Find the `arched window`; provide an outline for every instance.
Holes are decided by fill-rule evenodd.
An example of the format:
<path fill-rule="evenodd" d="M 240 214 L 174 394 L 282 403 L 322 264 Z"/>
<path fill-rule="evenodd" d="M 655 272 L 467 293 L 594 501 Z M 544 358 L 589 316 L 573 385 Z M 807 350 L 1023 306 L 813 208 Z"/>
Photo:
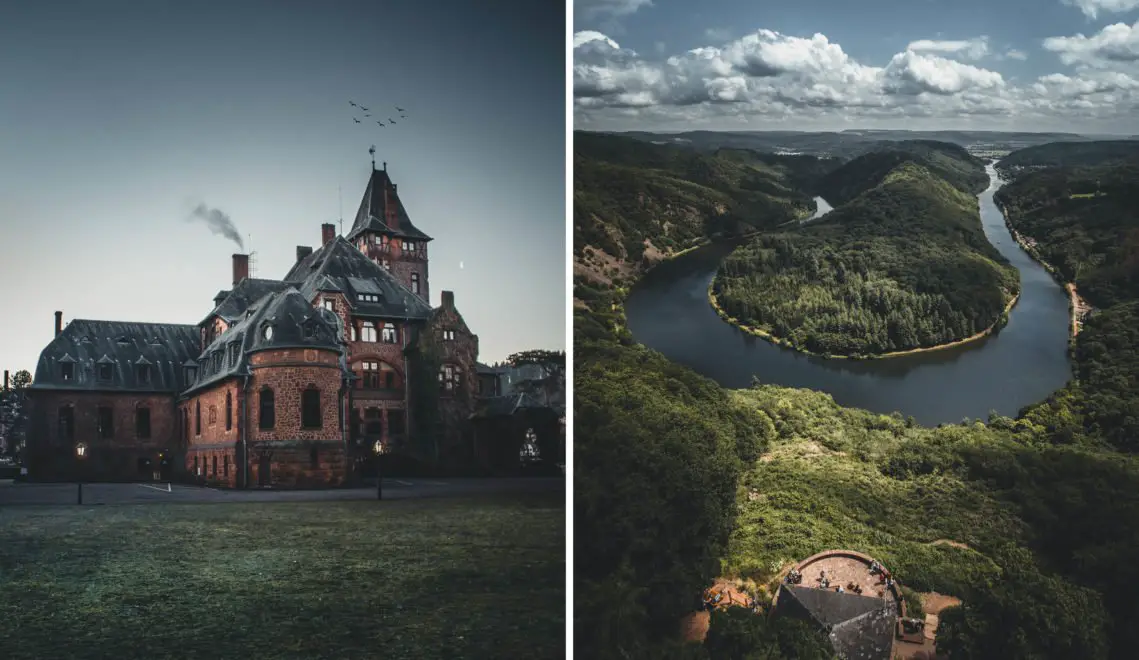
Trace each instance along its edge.
<path fill-rule="evenodd" d="M 233 416 L 232 405 L 232 393 L 227 390 L 226 397 L 226 430 L 228 431 L 232 429 Z"/>
<path fill-rule="evenodd" d="M 410 277 L 411 277 L 411 289 L 413 293 L 418 294 L 420 293 L 420 282 L 418 273 L 412 273 Z"/>
<path fill-rule="evenodd" d="M 259 428 L 263 430 L 273 429 L 275 425 L 275 416 L 274 393 L 270 387 L 265 387 L 260 390 L 259 403 Z"/>
<path fill-rule="evenodd" d="M 397 334 L 395 325 L 391 323 L 384 323 L 382 329 L 382 341 L 385 343 L 390 343 L 392 344 L 397 343 Z"/>
<path fill-rule="evenodd" d="M 301 403 L 302 428 L 309 429 L 318 429 L 322 427 L 321 401 L 320 392 L 315 385 L 310 385 L 302 392 Z"/>
<path fill-rule="evenodd" d="M 195 411 L 195 435 L 201 435 L 201 410 L 200 401 L 197 401 Z"/>
<path fill-rule="evenodd" d="M 210 405 L 208 411 L 208 424 L 211 426 L 215 425 L 217 421 L 217 413 L 216 406 Z"/>
<path fill-rule="evenodd" d="M 72 442 L 74 439 L 74 407 L 70 405 L 66 405 L 59 408 L 58 413 L 58 436 L 61 441 L 66 442 Z"/>
<path fill-rule="evenodd" d="M 448 365 L 444 365 L 440 368 L 439 379 L 441 387 L 444 391 L 449 392 L 459 389 L 461 381 L 461 371 L 458 366 Z"/>

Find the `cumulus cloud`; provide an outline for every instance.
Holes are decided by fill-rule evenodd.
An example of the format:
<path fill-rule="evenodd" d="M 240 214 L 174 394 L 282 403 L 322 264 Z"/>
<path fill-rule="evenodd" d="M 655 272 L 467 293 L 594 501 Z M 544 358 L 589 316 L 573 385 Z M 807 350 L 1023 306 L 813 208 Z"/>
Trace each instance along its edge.
<path fill-rule="evenodd" d="M 1015 49 L 1009 49 L 1004 55 L 1006 58 L 1015 60 L 1024 61 L 1028 59 L 1027 54 L 1022 51 Z"/>
<path fill-rule="evenodd" d="M 1117 63 L 1139 63 L 1139 21 L 1131 25 L 1118 23 L 1106 26 L 1090 37 L 1081 33 L 1071 37 L 1052 37 L 1044 40 L 1043 45 L 1045 49 L 1057 53 L 1063 63 L 1102 68 Z"/>
<path fill-rule="evenodd" d="M 660 122 L 687 125 L 704 122 L 753 124 L 761 120 L 773 125 L 786 121 L 858 125 L 870 121 L 892 122 L 916 118 L 966 120 L 970 117 L 986 117 L 1019 122 L 1042 118 L 1063 122 L 1065 117 L 1123 117 L 1139 111 L 1139 73 L 1109 68 L 1080 68 L 1078 75 L 1052 74 L 1022 85 L 1011 84 L 1000 72 L 966 62 L 990 46 L 984 37 L 959 42 L 918 40 L 880 65 L 858 62 L 825 35 L 795 36 L 762 29 L 733 40 L 691 49 L 662 59 L 660 53 L 646 59 L 605 33 L 587 30 L 574 35 L 574 67 L 575 122 L 596 127 L 610 120 L 644 126 Z M 1068 61 L 1121 61 L 1125 40 L 1108 27 L 1092 37 L 1060 37 L 1049 40 L 1050 48 Z M 997 60 L 1025 58 L 1021 51 L 1009 50 L 993 56 Z"/>
<path fill-rule="evenodd" d="M 974 60 L 982 58 L 989 52 L 988 37 L 982 35 L 981 37 L 965 40 L 920 40 L 912 42 L 907 46 L 907 51 L 920 52 L 931 52 L 959 54 Z"/>
<path fill-rule="evenodd" d="M 1091 19 L 1096 19 L 1101 11 L 1105 13 L 1115 13 L 1124 12 L 1139 8 L 1139 0 L 1064 0 L 1064 4 L 1078 8 L 1083 12 L 1085 16 Z"/>

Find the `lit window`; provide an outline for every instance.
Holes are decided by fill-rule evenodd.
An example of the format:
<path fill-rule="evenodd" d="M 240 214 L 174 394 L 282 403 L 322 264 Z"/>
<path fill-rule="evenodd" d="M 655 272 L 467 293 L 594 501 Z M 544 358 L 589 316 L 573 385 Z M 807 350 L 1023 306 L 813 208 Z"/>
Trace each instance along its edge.
<path fill-rule="evenodd" d="M 335 311 L 334 300 L 329 298 L 323 298 L 323 304 L 324 308 L 330 311 Z"/>
<path fill-rule="evenodd" d="M 443 330 L 443 341 L 452 341 L 455 339 L 455 335 L 454 330 Z"/>
<path fill-rule="evenodd" d="M 61 366 L 61 374 L 62 380 L 66 381 L 70 381 L 74 379 L 74 364 L 70 363 L 62 363 Z"/>
<path fill-rule="evenodd" d="M 385 323 L 382 330 L 382 338 L 384 343 L 397 343 L 397 335 L 395 326 L 390 323 Z"/>
<path fill-rule="evenodd" d="M 411 289 L 414 294 L 420 294 L 420 288 L 419 273 L 412 273 L 410 281 L 411 281 Z"/>
<path fill-rule="evenodd" d="M 416 249 L 416 243 L 409 241 L 404 241 L 404 249 L 409 252 L 414 252 Z"/>
<path fill-rule="evenodd" d="M 377 342 L 377 333 L 375 325 L 373 322 L 364 322 L 362 330 L 362 341 L 367 342 Z"/>
<path fill-rule="evenodd" d="M 352 324 L 350 327 L 350 341 L 354 342 L 358 341 L 358 331 L 356 325 Z"/>
<path fill-rule="evenodd" d="M 461 373 L 459 369 L 451 365 L 444 365 L 440 371 L 439 378 L 442 388 L 446 391 L 451 391 L 459 388 L 460 378 Z"/>

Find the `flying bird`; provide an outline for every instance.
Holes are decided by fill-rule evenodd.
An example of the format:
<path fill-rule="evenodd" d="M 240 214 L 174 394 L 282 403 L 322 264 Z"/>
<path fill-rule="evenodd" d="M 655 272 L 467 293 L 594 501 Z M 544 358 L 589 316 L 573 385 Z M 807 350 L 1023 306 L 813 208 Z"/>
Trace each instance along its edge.
<path fill-rule="evenodd" d="M 372 116 L 368 113 L 365 113 L 364 116 L 366 117 L 370 117 Z"/>
<path fill-rule="evenodd" d="M 354 107 L 359 107 L 354 103 L 355 102 L 350 100 L 350 105 Z"/>
<path fill-rule="evenodd" d="M 389 124 L 396 124 L 396 123 L 393 119 L 389 118 L 388 120 Z"/>
<path fill-rule="evenodd" d="M 381 121 L 377 120 L 376 122 L 380 127 L 384 127 L 386 125 Z"/>
<path fill-rule="evenodd" d="M 397 112 L 403 113 L 405 110 L 396 106 L 395 105 Z"/>
<path fill-rule="evenodd" d="M 362 110 L 366 112 L 370 110 L 369 109 L 361 105 L 360 106 L 356 106 L 358 107 Z"/>
<path fill-rule="evenodd" d="M 355 123 L 359 124 L 360 122 L 361 124 L 361 120 L 354 117 L 353 119 Z"/>

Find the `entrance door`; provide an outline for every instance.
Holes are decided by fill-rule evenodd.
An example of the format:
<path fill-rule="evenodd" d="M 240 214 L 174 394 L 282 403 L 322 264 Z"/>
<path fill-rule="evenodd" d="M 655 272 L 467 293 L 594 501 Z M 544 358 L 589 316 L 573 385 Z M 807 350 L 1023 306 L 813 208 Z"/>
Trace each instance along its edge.
<path fill-rule="evenodd" d="M 261 454 L 259 458 L 258 479 L 258 485 L 261 487 L 267 487 L 271 486 L 271 460 L 269 454 Z"/>
<path fill-rule="evenodd" d="M 170 481 L 171 479 L 172 467 L 169 458 L 164 456 L 160 461 L 159 469 L 160 471 L 160 479 L 163 481 Z"/>

